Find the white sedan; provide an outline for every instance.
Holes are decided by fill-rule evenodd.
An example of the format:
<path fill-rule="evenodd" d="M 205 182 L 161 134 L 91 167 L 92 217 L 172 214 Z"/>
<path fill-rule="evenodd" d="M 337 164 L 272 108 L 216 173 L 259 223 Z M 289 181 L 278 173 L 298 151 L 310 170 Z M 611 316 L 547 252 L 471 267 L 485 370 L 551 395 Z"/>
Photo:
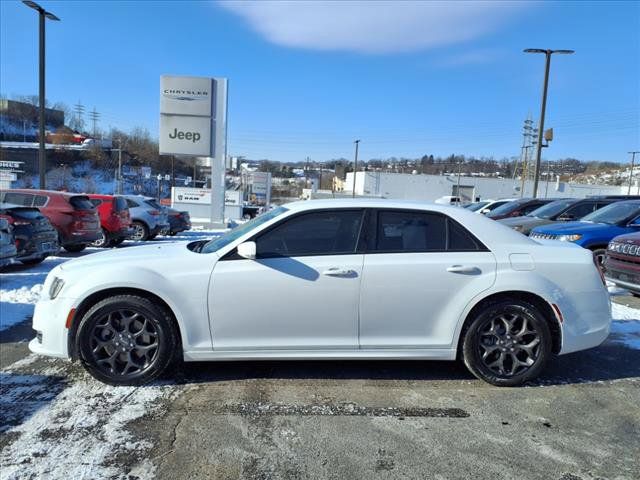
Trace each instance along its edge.
<path fill-rule="evenodd" d="M 547 361 L 558 361 L 555 356 L 597 346 L 608 336 L 611 321 L 609 297 L 591 252 L 566 242 L 534 241 L 501 224 L 459 208 L 424 203 L 366 199 L 299 202 L 281 206 L 211 241 L 157 244 L 99 253 L 70 261 L 53 269 L 47 278 L 32 321 L 38 336 L 29 343 L 32 351 L 45 355 L 79 360 L 94 377 L 112 385 L 138 385 L 158 377 L 173 361 L 299 359 L 371 359 L 462 360 L 474 375 L 497 386 L 517 385 L 538 375 Z"/>

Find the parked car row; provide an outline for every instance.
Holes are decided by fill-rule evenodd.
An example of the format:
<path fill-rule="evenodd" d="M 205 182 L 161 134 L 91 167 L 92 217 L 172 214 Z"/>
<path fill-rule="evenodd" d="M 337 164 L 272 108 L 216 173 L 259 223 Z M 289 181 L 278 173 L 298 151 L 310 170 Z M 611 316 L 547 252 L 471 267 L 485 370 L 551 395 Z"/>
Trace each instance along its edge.
<path fill-rule="evenodd" d="M 0 212 L 2 239 L 0 254 L 0 267 L 13 263 L 34 264 L 42 262 L 48 255 L 56 254 L 61 247 L 70 252 L 80 252 L 90 245 L 97 247 L 116 247 L 126 239 L 141 241 L 153 239 L 159 234 L 173 235 L 192 228 L 188 212 L 182 212 L 159 205 L 154 198 L 133 195 L 117 195 L 83 194 L 55 191 L 27 189 L 0 190 Z"/>
<path fill-rule="evenodd" d="M 635 295 L 640 296 L 640 196 L 631 196 L 615 195 L 607 196 L 588 197 L 583 199 L 558 199 L 550 201 L 526 214 L 517 216 L 510 215 L 504 216 L 503 213 L 520 211 L 520 204 L 532 204 L 531 199 L 524 199 L 508 203 L 488 214 L 488 218 L 496 219 L 501 223 L 536 240 L 556 240 L 574 243 L 592 251 L 607 280 Z"/>

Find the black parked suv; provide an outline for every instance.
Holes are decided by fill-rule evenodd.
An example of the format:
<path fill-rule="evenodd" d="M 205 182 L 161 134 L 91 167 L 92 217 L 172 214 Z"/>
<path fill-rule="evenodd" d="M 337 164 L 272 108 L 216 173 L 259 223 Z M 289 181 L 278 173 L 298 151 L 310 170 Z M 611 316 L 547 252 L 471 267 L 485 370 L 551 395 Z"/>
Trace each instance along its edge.
<path fill-rule="evenodd" d="M 540 226 L 561 222 L 575 221 L 603 207 L 615 202 L 640 198 L 636 196 L 629 196 L 614 195 L 610 196 L 600 196 L 588 197 L 584 199 L 561 199 L 542 206 L 524 216 L 505 218 L 498 221 L 526 235 L 530 233 L 533 228 Z"/>
<path fill-rule="evenodd" d="M 16 260 L 28 265 L 36 264 L 41 262 L 48 256 L 59 252 L 58 233 L 46 216 L 41 213 L 38 208 L 32 207 L 23 207 L 5 203 L 0 205 L 0 216 L 7 219 L 13 228 L 17 250 Z"/>

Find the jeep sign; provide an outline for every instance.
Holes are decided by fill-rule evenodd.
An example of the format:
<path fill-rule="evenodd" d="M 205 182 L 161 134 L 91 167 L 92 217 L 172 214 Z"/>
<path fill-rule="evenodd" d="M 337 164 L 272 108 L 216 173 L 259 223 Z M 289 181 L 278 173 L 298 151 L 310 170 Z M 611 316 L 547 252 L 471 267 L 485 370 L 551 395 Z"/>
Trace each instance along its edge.
<path fill-rule="evenodd" d="M 161 115 L 160 128 L 160 153 L 165 154 L 188 155 L 208 157 L 213 155 L 211 142 L 213 121 L 208 117 L 187 116 L 179 115 Z"/>

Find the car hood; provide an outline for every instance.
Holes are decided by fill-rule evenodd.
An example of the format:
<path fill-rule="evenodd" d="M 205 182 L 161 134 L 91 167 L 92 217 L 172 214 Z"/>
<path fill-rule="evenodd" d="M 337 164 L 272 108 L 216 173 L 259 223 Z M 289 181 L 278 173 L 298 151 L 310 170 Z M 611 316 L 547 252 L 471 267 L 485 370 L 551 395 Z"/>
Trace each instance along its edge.
<path fill-rule="evenodd" d="M 631 234 L 619 235 L 612 240 L 621 243 L 625 243 L 629 244 L 640 245 L 640 233 L 629 233 Z"/>
<path fill-rule="evenodd" d="M 604 230 L 615 226 L 608 224 L 576 221 L 574 222 L 569 222 L 541 227 L 535 229 L 536 232 L 559 235 L 565 234 L 582 233 L 586 233 Z"/>
<path fill-rule="evenodd" d="M 191 242 L 163 242 L 157 244 L 120 248 L 88 255 L 66 262 L 58 267 L 64 272 L 71 272 L 84 269 L 93 269 L 105 266 L 112 267 L 116 265 L 124 266 L 128 268 L 135 267 L 149 267 L 153 265 L 158 266 L 161 270 L 163 265 L 169 261 L 194 255 L 201 255 L 188 250 L 187 245 Z"/>

